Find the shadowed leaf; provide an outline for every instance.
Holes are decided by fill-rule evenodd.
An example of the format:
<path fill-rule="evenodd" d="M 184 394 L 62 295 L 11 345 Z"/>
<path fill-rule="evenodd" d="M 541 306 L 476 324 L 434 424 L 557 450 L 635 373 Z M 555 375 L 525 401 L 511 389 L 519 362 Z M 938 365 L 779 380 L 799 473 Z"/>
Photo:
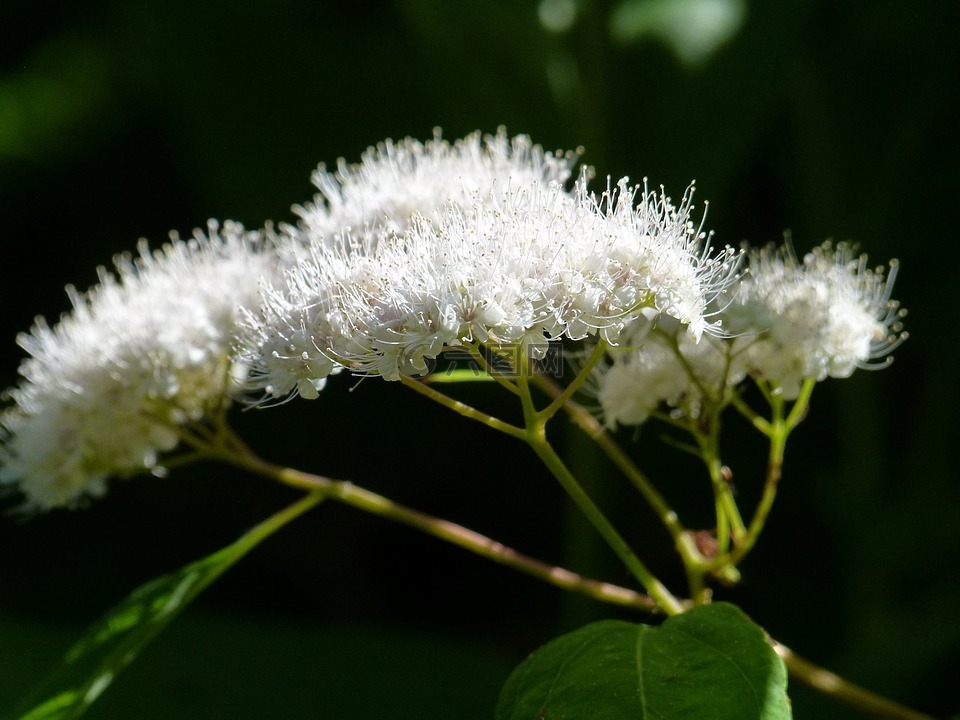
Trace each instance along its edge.
<path fill-rule="evenodd" d="M 67 654 L 63 662 L 30 697 L 26 698 L 8 718 L 22 720 L 73 720 L 83 714 L 126 666 L 133 662 L 144 647 L 207 587 L 237 561 L 278 529 L 321 501 L 322 494 L 314 493 L 289 506 L 253 528 L 230 545 L 167 575 L 152 580 L 137 589 L 96 623 L 89 631 Z"/>
<path fill-rule="evenodd" d="M 761 630 L 733 605 L 719 603 L 700 607 L 671 618 L 658 627 L 619 621 L 600 621 L 558 638 L 536 651 L 515 670 L 502 690 L 495 720 L 577 720 L 588 717 L 597 720 L 703 720 L 787 720 L 792 716 L 786 693 L 786 669 Z"/>

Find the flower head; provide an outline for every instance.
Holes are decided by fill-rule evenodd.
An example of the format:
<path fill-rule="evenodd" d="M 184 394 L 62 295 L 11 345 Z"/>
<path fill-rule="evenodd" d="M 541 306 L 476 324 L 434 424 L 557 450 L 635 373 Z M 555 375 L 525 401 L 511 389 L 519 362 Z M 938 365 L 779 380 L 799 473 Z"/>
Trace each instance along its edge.
<path fill-rule="evenodd" d="M 726 326 L 731 333 L 744 335 L 738 341 L 747 346 L 743 353 L 744 361 L 752 373 L 774 384 L 788 398 L 796 397 L 803 379 L 847 378 L 856 368 L 870 366 L 872 361 L 885 357 L 906 337 L 900 322 L 903 312 L 891 296 L 898 265 L 892 260 L 889 271 L 868 268 L 866 256 L 856 256 L 854 247 L 843 243 L 836 246 L 826 242 L 799 261 L 789 246 L 779 250 L 770 247 L 750 253 L 749 270 L 724 313 Z"/>
<path fill-rule="evenodd" d="M 283 283 L 265 289 L 262 308 L 245 313 L 241 346 L 252 367 L 251 384 L 271 397 L 285 398 L 294 392 L 314 398 L 328 375 L 344 368 L 389 379 L 426 372 L 428 361 L 446 348 L 478 341 L 497 346 L 536 343 L 565 336 L 577 340 L 596 334 L 615 344 L 623 330 L 651 310 L 678 318 L 697 339 L 711 325 L 704 312 L 710 299 L 733 279 L 738 256 L 727 249 L 713 257 L 705 248 L 703 234 L 689 221 L 690 195 L 676 208 L 668 197 L 632 187 L 624 180 L 598 198 L 588 192 L 583 177 L 573 193 L 536 171 L 524 183 L 491 174 L 487 194 L 477 192 L 426 215 L 414 215 L 402 234 L 385 225 L 375 232 L 341 236 L 341 242 L 312 241 L 309 256 L 286 271 Z M 475 165 L 470 154 L 466 167 Z"/>
<path fill-rule="evenodd" d="M 688 333 L 677 332 L 676 323 L 660 319 L 656 330 L 643 337 L 638 346 L 610 351 L 611 362 L 596 372 L 594 382 L 603 417 L 608 426 L 642 424 L 657 410 L 665 407 L 673 417 L 699 418 L 704 402 L 722 401 L 726 387 L 738 384 L 745 377 L 739 363 L 730 354 L 731 346 L 725 337 L 708 336 L 695 343 Z"/>
<path fill-rule="evenodd" d="M 143 242 L 136 257 L 124 254 L 115 258 L 115 274 L 100 268 L 100 284 L 82 294 L 68 287 L 73 310 L 52 327 L 41 318 L 17 340 L 30 356 L 20 365 L 21 383 L 6 393 L 15 403 L 0 415 L 0 483 L 18 483 L 31 507 L 40 509 L 73 504 L 85 495 L 102 495 L 109 476 L 133 474 L 156 467 L 159 453 L 173 449 L 178 443 L 177 425 L 200 419 L 207 410 L 224 402 L 230 389 L 231 351 L 237 307 L 257 298 L 257 279 L 273 265 L 261 236 L 229 222 L 222 229 L 212 222 L 206 233 L 185 241 L 174 236 L 161 250 L 151 252 Z"/>
<path fill-rule="evenodd" d="M 301 228 L 315 242 L 322 238 L 329 241 L 343 231 L 350 231 L 354 237 L 377 234 L 381 229 L 390 234 L 402 234 L 410 225 L 415 214 L 429 215 L 446 205 L 469 205 L 477 198 L 483 198 L 535 183 L 546 185 L 553 183 L 564 184 L 571 176 L 578 153 L 547 153 L 523 134 L 510 139 L 502 127 L 496 134 L 483 136 L 478 131 L 451 144 L 436 131 L 433 139 L 424 143 L 409 137 L 397 142 L 387 140 L 367 150 L 358 164 L 349 164 L 341 158 L 334 173 L 321 164 L 311 177 L 319 192 L 312 203 L 293 207 L 301 219 Z"/>

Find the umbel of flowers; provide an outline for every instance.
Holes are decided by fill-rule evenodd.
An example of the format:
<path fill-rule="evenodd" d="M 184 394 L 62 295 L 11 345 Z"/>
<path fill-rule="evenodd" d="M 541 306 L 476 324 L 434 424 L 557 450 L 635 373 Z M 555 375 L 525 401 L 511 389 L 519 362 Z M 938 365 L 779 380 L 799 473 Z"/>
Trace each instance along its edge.
<path fill-rule="evenodd" d="M 903 312 L 890 296 L 898 265 L 893 261 L 887 274 L 884 268 L 867 268 L 865 256 L 856 256 L 852 245 L 824 243 L 799 260 L 790 245 L 751 250 L 744 273 L 717 298 L 716 320 L 724 332 L 697 342 L 678 332 L 676 323 L 662 317 L 654 332 L 647 334 L 639 347 L 611 350 L 611 364 L 598 372 L 597 393 L 607 425 L 640 425 L 658 408 L 667 408 L 674 417 L 697 417 L 704 399 L 719 398 L 749 375 L 786 401 L 798 398 L 804 379 L 846 378 L 857 368 L 874 367 L 908 336 L 900 329 Z"/>
<path fill-rule="evenodd" d="M 789 250 L 750 251 L 748 267 L 737 250 L 714 247 L 692 216 L 692 187 L 675 204 L 668 195 L 620 179 L 597 194 L 589 189 L 590 169 L 574 174 L 577 152 L 546 152 L 523 135 L 510 139 L 503 130 L 492 136 L 471 135 L 459 141 L 388 141 L 368 151 L 356 166 L 341 161 L 333 174 L 321 165 L 313 177 L 320 194 L 296 210 L 300 224 L 251 234 L 232 222 L 151 252 L 143 243 L 137 257 L 118 256 L 115 272 L 101 271 L 101 284 L 83 293 L 67 289 L 74 309 L 52 327 L 41 319 L 18 342 L 28 353 L 2 416 L 0 480 L 23 491 L 30 508 L 46 509 L 104 493 L 106 479 L 158 468 L 161 456 L 177 447 L 184 427 L 201 422 L 240 391 L 255 403 L 318 396 L 328 375 L 346 371 L 392 380 L 427 373 L 428 361 L 451 347 L 539 346 L 562 339 L 605 344 L 609 361 L 599 364 L 592 383 L 608 424 L 641 422 L 659 406 L 696 408 L 701 394 L 752 375 L 791 399 L 805 378 L 842 377 L 891 351 L 900 333 L 897 304 L 889 298 L 895 272 L 868 269 L 847 245 L 820 248 L 799 262 Z"/>
<path fill-rule="evenodd" d="M 68 286 L 67 292 L 74 309 L 52 327 L 39 317 L 32 330 L 17 339 L 30 356 L 20 365 L 21 383 L 5 393 L 13 403 L 1 415 L 0 482 L 18 483 L 30 507 L 39 509 L 76 504 L 82 497 L 103 495 L 110 476 L 126 476 L 157 469 L 160 455 L 179 444 L 178 427 L 222 406 L 237 389 L 230 377 L 241 371 L 231 350 L 238 305 L 256 302 L 258 279 L 269 275 L 276 264 L 270 240 L 262 233 L 247 232 L 237 223 L 211 224 L 188 241 L 173 235 L 169 243 L 154 252 L 141 242 L 137 256 L 119 255 L 114 259 L 115 273 L 100 267 L 100 283 L 83 294 Z"/>
<path fill-rule="evenodd" d="M 624 329 L 651 311 L 676 317 L 694 338 L 720 329 L 705 316 L 706 305 L 735 277 L 737 255 L 726 249 L 713 256 L 703 251 L 702 237 L 689 220 L 689 193 L 677 209 L 667 197 L 631 188 L 625 180 L 599 198 L 590 194 L 581 178 L 571 193 L 557 181 L 537 180 L 520 185 L 507 176 L 494 188 L 466 203 L 447 203 L 428 215 L 414 215 L 402 235 L 386 227 L 355 237 L 348 228 L 331 238 L 315 235 L 308 227 L 290 234 L 310 248 L 310 255 L 284 274 L 282 287 L 267 287 L 262 308 L 244 315 L 241 354 L 251 366 L 251 385 L 281 399 L 295 390 L 305 397 L 315 397 L 326 375 L 344 368 L 393 380 L 426 372 L 426 362 L 447 348 L 477 342 L 496 346 L 537 344 L 565 337 L 576 341 L 598 336 L 615 346 Z"/>
<path fill-rule="evenodd" d="M 716 246 L 694 214 L 692 186 L 676 202 L 664 191 L 624 178 L 592 190 L 590 168 L 576 169 L 580 152 L 551 152 L 502 130 L 491 136 L 471 135 L 459 141 L 387 141 L 333 171 L 318 167 L 314 200 L 294 207 L 299 223 L 251 232 L 229 221 L 151 250 L 144 240 L 135 255 L 120 254 L 85 293 L 67 288 L 72 309 L 52 325 L 41 319 L 17 340 L 27 355 L 0 411 L 0 483 L 30 511 L 77 506 L 105 492 L 108 481 L 195 459 L 214 459 L 307 491 L 297 502 L 261 523 L 232 545 L 138 591 L 70 659 L 96 654 L 93 675 L 34 704 L 23 717 L 45 716 L 53 708 L 77 717 L 159 628 L 243 553 L 319 502 L 331 499 L 410 526 L 563 588 L 624 607 L 671 615 L 659 628 L 631 623 L 596 623 L 559 639 L 526 661 L 505 685 L 497 718 L 577 717 L 603 703 L 610 717 L 646 717 L 677 701 L 687 716 L 742 717 L 743 707 L 758 707 L 750 718 L 790 717 L 783 664 L 799 679 L 885 717 L 924 717 L 831 675 L 792 655 L 731 606 L 711 603 L 713 584 L 737 582 L 739 564 L 756 544 L 777 493 L 787 438 L 804 416 L 815 382 L 884 364 L 903 338 L 900 307 L 891 297 L 897 266 L 871 268 L 850 244 L 824 245 L 798 259 L 791 247 L 737 250 Z M 448 408 L 527 444 L 621 561 L 640 589 L 611 585 L 536 560 L 444 519 L 417 512 L 355 485 L 261 460 L 230 428 L 227 411 L 234 398 L 264 408 L 298 397 L 317 399 L 337 372 L 394 380 Z M 548 438 L 547 423 L 565 412 L 637 490 L 669 534 L 685 573 L 687 594 L 677 595 L 651 571 L 594 501 Z M 710 531 L 691 530 L 610 433 L 618 425 L 640 425 L 653 417 L 690 436 L 685 448 L 702 458 L 716 523 Z M 766 474 L 751 516 L 743 515 L 720 454 L 721 415 L 730 408 L 747 419 L 768 446 Z M 479 378 L 515 397 L 523 421 L 510 424 L 438 390 L 467 376 L 431 372 L 433 361 L 448 350 L 467 354 L 478 369 L 507 364 L 510 373 L 490 372 Z M 684 671 L 683 682 L 651 682 L 653 705 L 627 681 L 652 661 L 654 678 Z M 571 362 L 565 373 L 543 374 L 536 364 L 550 344 L 563 343 Z M 766 409 L 754 409 L 740 386 L 754 383 Z M 99 649 L 120 636 L 119 653 Z M 537 678 L 549 678 L 548 703 Z M 655 648 L 641 659 L 642 641 Z"/>

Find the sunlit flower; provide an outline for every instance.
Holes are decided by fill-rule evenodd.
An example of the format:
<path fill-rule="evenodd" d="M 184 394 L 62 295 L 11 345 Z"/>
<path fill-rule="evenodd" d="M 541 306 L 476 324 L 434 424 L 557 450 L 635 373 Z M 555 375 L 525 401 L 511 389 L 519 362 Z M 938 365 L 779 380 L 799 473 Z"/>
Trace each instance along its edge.
<path fill-rule="evenodd" d="M 424 143 L 411 138 L 398 141 L 387 140 L 367 150 L 358 164 L 349 164 L 341 158 L 334 173 L 321 164 L 311 177 L 319 192 L 312 203 L 293 207 L 301 219 L 301 228 L 313 242 L 330 241 L 343 231 L 349 231 L 354 239 L 363 235 L 377 236 L 383 229 L 387 233 L 402 234 L 410 225 L 415 214 L 428 215 L 447 205 L 469 205 L 479 198 L 497 198 L 515 188 L 556 183 L 562 185 L 569 179 L 578 156 L 575 152 L 546 152 L 523 134 L 510 139 L 502 127 L 496 134 L 483 136 L 478 131 L 452 143 L 442 139 L 438 128 L 433 139 Z"/>
<path fill-rule="evenodd" d="M 171 242 L 153 253 L 142 242 L 138 256 L 122 255 L 115 259 L 115 274 L 100 268 L 100 284 L 83 293 L 67 288 L 74 309 L 51 328 L 42 318 L 17 340 L 30 356 L 20 365 L 21 383 L 6 393 L 15 402 L 1 416 L 0 482 L 18 483 L 30 507 L 41 509 L 74 504 L 84 496 L 103 495 L 108 477 L 130 475 L 157 467 L 158 455 L 178 445 L 178 425 L 200 419 L 207 410 L 224 402 L 231 389 L 230 373 L 241 370 L 230 360 L 237 307 L 256 300 L 258 278 L 273 265 L 261 234 L 245 232 L 238 224 L 228 223 L 221 229 L 212 222 L 205 236 L 198 231 L 193 239 L 184 241 L 173 236 Z"/>
<path fill-rule="evenodd" d="M 623 329 L 651 310 L 679 319 L 694 339 L 713 326 L 705 311 L 709 300 L 734 279 L 738 256 L 728 249 L 712 256 L 704 243 L 705 236 L 689 219 L 690 193 L 677 208 L 668 197 L 629 186 L 626 180 L 597 198 L 588 192 L 583 178 L 572 195 L 556 182 L 542 183 L 539 178 L 525 185 L 506 181 L 485 195 L 440 209 L 431 216 L 415 215 L 403 235 L 386 228 L 336 243 L 313 242 L 310 256 L 285 273 L 285 283 L 265 289 L 262 308 L 246 312 L 242 337 L 243 353 L 252 366 L 251 385 L 278 399 L 294 393 L 314 398 L 326 377 L 342 368 L 391 379 L 423 373 L 442 349 L 475 341 L 496 345 L 524 345 L 564 337 L 577 340 L 596 335 L 615 345 Z"/>
<path fill-rule="evenodd" d="M 739 363 L 731 355 L 731 346 L 727 338 L 709 336 L 696 343 L 688 333 L 677 332 L 676 323 L 660 318 L 657 329 L 643 337 L 638 346 L 611 350 L 611 363 L 598 369 L 593 381 L 604 421 L 609 426 L 642 424 L 656 411 L 663 411 L 676 418 L 698 418 L 705 401 L 719 402 L 723 400 L 726 388 L 740 382 L 745 377 Z"/>
<path fill-rule="evenodd" d="M 803 379 L 847 378 L 857 367 L 876 366 L 871 362 L 888 355 L 907 335 L 901 332 L 902 311 L 891 295 L 898 265 L 892 261 L 888 273 L 884 268 L 868 269 L 866 255 L 856 256 L 853 246 L 842 243 L 835 246 L 827 243 L 798 260 L 789 246 L 780 249 L 768 248 L 750 253 L 749 270 L 724 313 L 726 326 L 730 333 L 743 335 L 737 342 L 745 346 L 743 360 L 752 373 L 776 386 L 788 399 L 796 397 Z"/>
<path fill-rule="evenodd" d="M 696 417 L 705 399 L 723 402 L 725 388 L 738 384 L 749 373 L 772 386 L 773 390 L 789 400 L 797 397 L 804 378 L 845 377 L 885 356 L 906 337 L 899 324 L 903 313 L 890 297 L 897 267 L 893 261 L 887 274 L 883 268 L 868 269 L 865 256 L 856 257 L 851 246 L 824 244 L 799 261 L 789 248 L 751 251 L 749 272 L 715 299 L 724 333 L 696 344 L 661 315 L 657 330 L 648 334 L 633 332 L 625 347 L 610 352 L 611 361 L 597 370 L 595 378 L 596 393 L 606 424 L 642 424 L 656 411 L 666 411 L 675 417 Z"/>

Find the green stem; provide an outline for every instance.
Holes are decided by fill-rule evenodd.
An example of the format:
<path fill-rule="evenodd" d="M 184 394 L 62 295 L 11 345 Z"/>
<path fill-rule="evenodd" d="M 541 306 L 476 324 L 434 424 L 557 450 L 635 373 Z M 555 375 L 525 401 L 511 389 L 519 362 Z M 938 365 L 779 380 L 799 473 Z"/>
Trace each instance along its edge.
<path fill-rule="evenodd" d="M 714 416 L 707 419 L 709 428 L 705 434 L 697 433 L 697 439 L 700 446 L 701 456 L 707 468 L 713 489 L 717 514 L 718 538 L 720 526 L 729 524 L 735 544 L 739 543 L 747 532 L 729 483 L 724 475 L 724 469 L 720 458 L 719 443 L 719 417 Z"/>
<path fill-rule="evenodd" d="M 387 498 L 344 481 L 337 481 L 318 475 L 276 465 L 263 460 L 249 450 L 241 453 L 234 451 L 232 442 L 224 446 L 209 448 L 209 455 L 259 475 L 270 478 L 299 489 L 320 493 L 324 497 L 413 528 L 565 590 L 576 592 L 606 603 L 652 612 L 658 609 L 657 604 L 652 598 L 627 588 L 585 577 L 560 567 L 553 566 L 520 553 L 488 537 L 457 524 L 406 507 Z"/>
<path fill-rule="evenodd" d="M 325 491 L 321 488 L 313 488 L 307 495 L 263 521 L 249 531 L 234 544 L 234 548 L 243 548 L 242 552 L 237 555 L 237 559 L 278 530 L 327 498 Z M 224 567 L 229 567 L 235 560 Z"/>
<path fill-rule="evenodd" d="M 572 475 L 547 440 L 541 428 L 534 427 L 529 431 L 528 442 L 534 451 L 621 560 L 634 577 L 638 580 L 648 593 L 667 614 L 674 615 L 683 612 L 683 606 L 679 601 L 656 577 L 637 556 Z"/>
<path fill-rule="evenodd" d="M 529 387 L 529 368 L 526 355 L 521 354 L 517 369 L 517 382 L 525 423 L 523 429 L 504 422 L 453 399 L 413 379 L 401 376 L 401 381 L 407 386 L 464 416 L 474 419 L 514 437 L 525 440 L 560 483 L 633 575 L 639 581 L 661 609 L 671 615 L 683 612 L 683 607 L 677 598 L 650 572 L 575 479 L 546 439 L 545 427 L 553 412 L 537 411 Z M 602 355 L 602 342 L 591 360 L 594 365 Z M 587 375 L 582 372 L 578 377 L 581 385 Z M 560 391 L 557 397 L 564 397 L 564 391 Z M 552 405 L 545 410 L 550 411 Z"/>
<path fill-rule="evenodd" d="M 580 370 L 572 382 L 561 392 L 555 397 L 549 405 L 538 413 L 539 417 L 545 421 L 553 417 L 573 396 L 581 387 L 603 356 L 608 346 L 605 341 L 599 340 L 587 362 Z"/>
<path fill-rule="evenodd" d="M 755 511 L 748 528 L 736 544 L 733 550 L 725 555 L 719 556 L 713 564 L 711 569 L 717 570 L 739 564 L 755 545 L 761 533 L 774 503 L 782 469 L 786 435 L 775 426 L 771 437 L 767 468 L 767 473 L 761 498 Z"/>
<path fill-rule="evenodd" d="M 802 420 L 805 416 L 816 381 L 811 378 L 805 379 L 797 398 L 785 422 L 786 428 L 788 432 L 795 428 Z"/>
<path fill-rule="evenodd" d="M 723 473 L 723 468 L 721 468 L 721 480 L 719 484 L 721 489 L 721 502 L 725 511 L 726 517 L 730 521 L 734 538 L 740 537 L 746 532 L 746 527 L 734 498 L 732 489 L 728 480 Z"/>
<path fill-rule="evenodd" d="M 683 605 L 642 562 L 585 491 L 554 450 L 546 438 L 546 418 L 536 411 L 529 389 L 526 365 L 522 357 L 518 383 L 524 414 L 527 442 L 634 577 L 638 580 L 648 593 L 667 614 L 674 615 L 683 612 Z"/>
<path fill-rule="evenodd" d="M 628 589 L 584 577 L 562 568 L 552 566 L 524 555 L 481 534 L 457 524 L 406 507 L 377 494 L 343 481 L 333 481 L 290 469 L 282 469 L 278 477 L 281 481 L 294 486 L 306 488 L 313 487 L 320 479 L 327 487 L 328 497 L 361 510 L 398 522 L 502 564 L 564 589 L 575 591 L 601 601 L 654 612 L 657 606 L 652 599 Z"/>
<path fill-rule="evenodd" d="M 716 404 L 713 392 L 705 386 L 702 380 L 691 365 L 687 358 L 680 349 L 676 333 L 667 333 L 660 331 L 654 330 L 660 337 L 664 339 L 671 348 L 679 363 L 690 380 L 696 387 L 702 397 L 706 399 L 708 403 Z M 709 338 L 703 338 L 702 342 L 709 342 Z"/>
<path fill-rule="evenodd" d="M 771 432 L 771 427 L 769 422 L 761 416 L 748 405 L 747 405 L 736 391 L 731 394 L 731 403 L 737 411 L 755 427 L 759 431 L 764 435 L 769 436 Z"/>
<path fill-rule="evenodd" d="M 563 407 L 572 420 L 589 438 L 595 442 L 630 481 L 641 494 L 670 534 L 679 551 L 683 554 L 683 547 L 688 544 L 684 539 L 689 533 L 679 519 L 677 514 L 652 483 L 589 411 L 574 401 L 568 400 Z M 535 385 L 552 397 L 558 397 L 561 392 L 560 388 L 549 378 L 538 376 L 533 379 Z"/>
<path fill-rule="evenodd" d="M 203 454 L 309 492 L 306 496 L 257 525 L 240 540 L 245 552 L 288 523 L 325 499 L 333 499 L 414 528 L 561 588 L 583 594 L 603 602 L 649 611 L 655 610 L 658 605 L 672 614 L 682 612 L 683 608 L 673 597 L 655 599 L 622 587 L 586 578 L 558 567 L 554 567 L 523 555 L 484 536 L 455 524 L 412 510 L 383 497 L 348 483 L 268 463 L 249 450 L 224 426 L 224 432 L 216 434 L 223 442 L 202 448 Z M 791 677 L 837 701 L 873 717 L 889 720 L 934 720 L 933 718 L 869 691 L 801 657 L 785 646 L 771 639 L 771 643 L 786 665 Z"/>
<path fill-rule="evenodd" d="M 715 495 L 714 499 L 715 507 L 715 514 L 717 522 L 717 528 L 716 528 L 718 547 L 718 554 L 722 555 L 728 552 L 730 539 L 730 531 L 727 512 L 724 509 L 721 497 L 716 491 L 716 483 L 714 483 L 714 489 Z"/>
<path fill-rule="evenodd" d="M 682 555 L 692 598 L 696 604 L 704 604 L 710 601 L 710 593 L 706 585 L 705 576 L 714 569 L 715 558 L 727 557 L 731 533 L 735 541 L 745 534 L 745 529 L 719 457 L 719 415 L 715 406 L 707 399 L 707 413 L 701 421 L 689 421 L 687 428 L 697 442 L 699 456 L 706 467 L 710 479 L 714 502 L 717 543 L 715 557 L 705 557 L 699 552 Z"/>
<path fill-rule="evenodd" d="M 784 662 L 791 677 L 822 693 L 831 699 L 878 720 L 935 720 L 931 716 L 918 712 L 872 692 L 833 673 L 799 656 L 789 648 L 771 639 L 774 649 Z"/>
<path fill-rule="evenodd" d="M 691 599 L 694 605 L 701 605 L 708 604 L 712 597 L 711 591 L 707 586 L 704 578 L 705 574 L 701 567 L 695 563 L 684 562 L 684 567 Z"/>
<path fill-rule="evenodd" d="M 519 395 L 519 391 L 516 384 L 507 379 L 502 372 L 498 372 L 490 366 L 485 357 L 482 344 L 476 342 L 464 344 L 480 367 L 488 376 L 514 395 Z M 502 358 L 503 354 L 498 352 L 498 349 L 494 347 L 488 347 L 489 352 L 496 354 Z"/>
<path fill-rule="evenodd" d="M 440 392 L 418 380 L 400 374 L 401 383 L 419 393 L 465 417 L 475 420 L 518 439 L 525 439 L 526 434 L 524 430 L 478 410 Z"/>
<path fill-rule="evenodd" d="M 815 382 L 813 379 L 806 379 L 788 415 L 784 417 L 784 400 L 778 395 L 769 395 L 773 416 L 770 422 L 770 446 L 768 456 L 766 479 L 761 497 L 747 530 L 735 547 L 727 556 L 718 557 L 712 568 L 715 569 L 735 565 L 742 561 L 755 545 L 765 525 L 775 500 L 781 476 L 786 443 L 790 433 L 801 421 L 807 409 Z"/>

